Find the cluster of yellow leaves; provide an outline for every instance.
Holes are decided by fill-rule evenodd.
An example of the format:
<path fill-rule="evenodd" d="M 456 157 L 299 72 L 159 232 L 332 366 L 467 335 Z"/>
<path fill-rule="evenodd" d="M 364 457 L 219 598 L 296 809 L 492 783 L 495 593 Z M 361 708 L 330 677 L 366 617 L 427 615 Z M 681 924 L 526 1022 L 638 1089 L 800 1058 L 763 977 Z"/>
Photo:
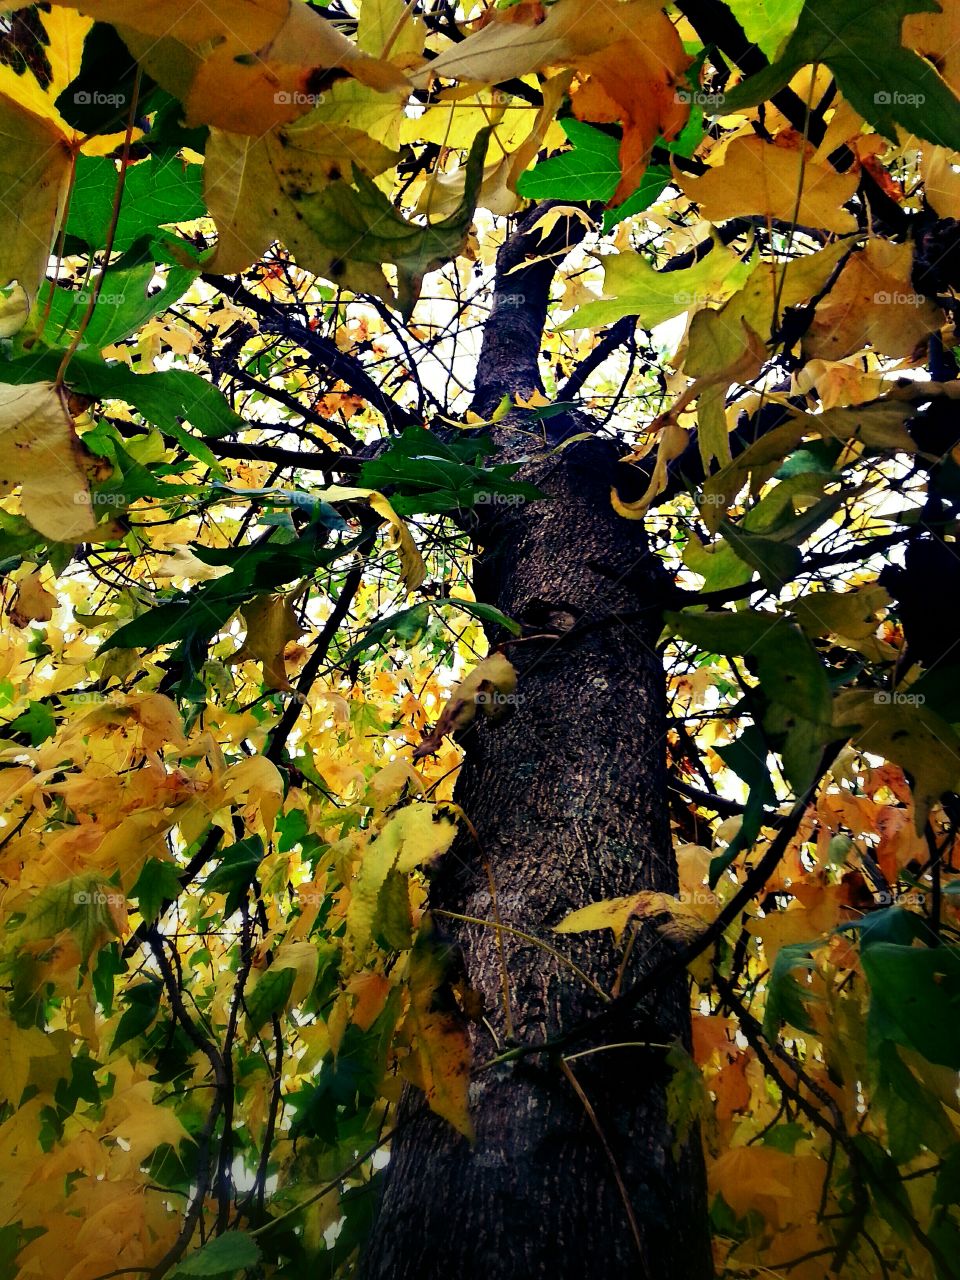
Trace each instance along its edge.
<path fill-rule="evenodd" d="M 89 612 L 90 583 L 81 569 L 57 579 L 36 569 L 21 572 L 5 593 L 13 626 L 0 633 L 0 677 L 5 725 L 24 713 L 42 717 L 34 745 L 0 727 L 0 1018 L 9 1065 L 0 1102 L 0 1162 L 8 1195 L 3 1218 L 21 1232 L 20 1274 L 54 1274 L 63 1239 L 80 1233 L 84 1245 L 63 1275 L 88 1280 L 118 1266 L 151 1266 L 175 1240 L 182 1220 L 169 1192 L 156 1185 L 155 1164 L 202 1128 L 211 1086 L 209 1057 L 191 1046 L 174 1091 L 157 1083 L 152 1055 L 173 1030 L 177 1014 L 143 930 L 153 924 L 176 944 L 185 997 L 216 1049 L 246 1062 L 233 1123 L 255 1153 L 267 1138 L 272 1088 L 267 1055 L 278 1016 L 284 1045 L 280 1131 L 290 1130 L 289 1099 L 324 1082 L 349 1034 L 387 1046 L 372 1081 L 374 1122 L 407 1079 L 423 1088 L 432 1106 L 466 1134 L 470 1049 L 461 1020 L 435 1002 L 447 975 L 440 954 L 416 938 L 426 899 L 420 870 L 447 851 L 458 830 L 453 813 L 430 797 L 448 797 L 459 752 L 447 741 L 417 770 L 411 755 L 446 696 L 431 651 L 412 647 L 402 665 L 366 669 L 363 684 L 317 684 L 300 710 L 296 758 L 315 783 L 284 775 L 265 754 L 277 711 L 239 709 L 282 680 L 296 634 L 288 598 L 264 596 L 244 613 L 247 635 L 239 652 L 231 635 L 218 642 L 224 660 L 234 660 L 231 697 L 212 698 L 192 723 L 155 685 L 162 669 L 146 663 L 146 679 L 123 689 L 121 655 L 94 656 L 102 616 Z M 192 853 L 219 828 L 222 846 L 262 851 L 251 868 L 259 914 L 253 964 L 238 990 L 235 961 L 243 930 L 228 903 L 230 856 L 214 853 L 192 878 L 184 874 Z M 289 1142 L 274 1158 L 281 1208 L 310 1190 Z M 175 545 L 183 573 L 190 571 L 197 522 L 189 517 L 165 527 L 155 551 Z M 381 606 L 379 589 L 369 584 L 358 596 L 360 616 Z M 155 1002 L 143 1023 L 133 1023 L 144 988 Z M 100 983 L 104 967 L 115 974 L 112 1001 Z M 99 676 L 114 686 L 106 695 L 88 683 Z M 47 653 L 40 672 L 34 653 L 41 641 Z M 233 1032 L 242 1000 L 247 1014 Z"/>

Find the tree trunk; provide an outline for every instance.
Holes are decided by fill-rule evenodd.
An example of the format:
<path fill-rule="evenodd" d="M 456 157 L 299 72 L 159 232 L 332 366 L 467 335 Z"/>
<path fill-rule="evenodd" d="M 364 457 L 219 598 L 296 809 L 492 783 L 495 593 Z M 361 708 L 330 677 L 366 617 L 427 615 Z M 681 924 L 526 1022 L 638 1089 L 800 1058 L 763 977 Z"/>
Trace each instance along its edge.
<path fill-rule="evenodd" d="M 594 901 L 647 889 L 678 890 L 667 815 L 663 670 L 656 648 L 663 580 L 640 523 L 618 518 L 609 502 L 618 450 L 594 437 L 524 464 L 520 474 L 551 496 L 546 500 L 495 507 L 483 526 L 476 592 L 534 632 L 555 631 L 556 637 L 524 639 L 506 649 L 518 670 L 517 705 L 508 720 L 471 727 L 456 795 L 480 837 L 461 840 L 447 856 L 431 887 L 431 904 L 446 911 L 504 923 L 549 941 L 607 993 L 615 983 L 622 953 L 609 930 L 566 937 L 550 931 L 567 913 Z M 702 1158 L 697 1134 L 675 1154 L 666 1096 L 671 1074 L 662 1046 L 690 1038 L 687 982 L 682 976 L 656 993 L 655 1003 L 579 1050 L 614 1041 L 634 1043 L 574 1058 L 564 1067 L 558 1054 L 534 1054 L 479 1071 L 470 1089 L 477 1142 L 470 1144 L 410 1093 L 405 1097 L 380 1214 L 360 1270 L 366 1280 L 528 1280 L 534 1277 L 628 1276 L 704 1280 L 712 1275 Z M 554 1037 L 602 1008 L 600 997 L 570 966 L 522 938 L 442 918 L 443 930 L 461 948 L 470 984 L 482 994 L 487 1022 L 474 1032 L 475 1069 L 510 1045 Z M 496 301 L 486 329 L 475 403 L 483 414 L 507 391 L 527 393 L 539 384 L 537 357 L 553 261 L 506 275 L 524 257 L 529 241 L 523 224 L 500 252 Z M 575 415 L 519 425 L 512 415 L 495 432 L 499 461 L 531 452 L 531 434 L 548 427 L 553 441 L 591 429 L 590 419 Z M 625 985 L 663 954 L 656 930 L 644 924 L 633 945 Z"/>

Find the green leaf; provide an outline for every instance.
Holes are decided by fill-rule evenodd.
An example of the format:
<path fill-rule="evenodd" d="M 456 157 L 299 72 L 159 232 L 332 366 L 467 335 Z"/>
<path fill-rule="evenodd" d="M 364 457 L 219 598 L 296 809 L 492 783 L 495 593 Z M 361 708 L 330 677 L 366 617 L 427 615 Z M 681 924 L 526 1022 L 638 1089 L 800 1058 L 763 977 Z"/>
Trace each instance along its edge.
<path fill-rule="evenodd" d="M 769 60 L 774 59 L 780 47 L 794 28 L 803 6 L 803 0 L 731 0 L 728 6 L 743 28 L 749 41 L 756 44 Z"/>
<path fill-rule="evenodd" d="M 291 994 L 297 975 L 296 969 L 291 967 L 280 968 L 275 965 L 263 973 L 250 994 L 246 999 L 247 1033 L 249 1037 L 254 1036 L 273 1015 L 284 1008 Z"/>
<path fill-rule="evenodd" d="M 157 1016 L 163 991 L 163 985 L 158 979 L 151 979 L 127 989 L 122 996 L 128 1005 L 117 1026 L 112 1045 L 113 1051 L 142 1033 L 150 1026 Z"/>
<path fill-rule="evenodd" d="M 147 290 L 156 273 L 156 264 L 150 263 L 122 270 L 112 267 L 102 282 L 100 295 L 84 334 L 81 349 L 99 350 L 132 334 L 150 319 L 172 306 L 186 291 L 198 274 L 195 270 L 177 266 L 168 267 L 162 287 L 149 295 Z M 49 314 L 43 329 L 44 340 L 60 343 L 68 342 L 77 331 L 86 311 L 90 294 L 88 289 L 70 290 L 49 281 L 41 288 L 35 310 L 40 317 L 45 316 L 49 301 Z"/>
<path fill-rule="evenodd" d="M 517 191 L 522 197 L 534 199 L 589 200 L 610 201 L 620 180 L 619 140 L 591 125 L 572 118 L 565 118 L 559 122 L 572 148 L 552 156 L 521 175 L 517 182 Z"/>
<path fill-rule="evenodd" d="M 815 649 L 801 630 L 777 615 L 745 610 L 734 613 L 665 613 L 666 628 L 710 652 L 752 658 L 766 704 L 763 710 L 763 728 L 779 745 L 785 774 L 798 795 L 811 784 L 824 743 L 837 736 L 831 721 L 832 697 L 827 673 Z"/>
<path fill-rule="evenodd" d="M 922 832 L 930 808 L 945 792 L 956 790 L 960 779 L 960 738 L 951 726 L 927 706 L 914 701 L 897 701 L 886 691 L 846 690 L 838 695 L 836 706 L 836 725 L 838 730 L 849 735 L 858 748 L 877 754 L 902 766 L 912 777 L 915 806 L 915 825 L 918 832 Z M 917 695 L 901 695 L 915 699 Z"/>
<path fill-rule="evenodd" d="M 870 1016 L 871 1030 L 875 1040 L 892 1039 L 917 1051 L 930 1062 L 960 1069 L 960 948 L 944 946 L 925 948 L 880 942 L 861 950 L 861 962 L 870 985 L 871 999 Z"/>
<path fill-rule="evenodd" d="M 187 640 L 202 641 L 204 648 L 246 599 L 245 592 L 208 591 L 195 593 L 162 604 L 118 628 L 109 639 L 102 644 L 97 653 L 105 653 L 112 649 L 146 648 L 153 649 L 166 644 Z"/>
<path fill-rule="evenodd" d="M 164 903 L 176 899 L 181 888 L 177 867 L 172 863 L 151 858 L 146 860 L 131 891 L 131 897 L 137 900 L 139 913 L 145 922 L 152 922 L 157 918 Z"/>
<path fill-rule="evenodd" d="M 812 970 L 816 964 L 812 950 L 814 943 L 799 943 L 781 947 L 773 964 L 768 982 L 764 1019 L 764 1032 L 768 1039 L 775 1040 L 781 1024 L 786 1023 L 800 1031 L 814 1033 L 814 1027 L 806 1011 L 805 1002 L 814 998 L 808 989 L 796 979 L 795 970 Z"/>
<path fill-rule="evenodd" d="M 476 617 L 488 626 L 502 627 L 514 636 L 520 636 L 522 629 L 520 625 L 497 608 L 486 603 L 450 597 L 441 597 L 432 602 L 437 605 L 452 605 Z"/>
<path fill-rule="evenodd" d="M 645 210 L 658 199 L 671 180 L 672 174 L 667 165 L 648 165 L 636 191 L 621 204 L 612 209 L 605 210 L 603 215 L 602 232 L 606 234 L 627 218 Z"/>
<path fill-rule="evenodd" d="M 263 840 L 257 835 L 247 837 L 222 850 L 219 866 L 203 882 L 203 891 L 226 894 L 225 915 L 229 916 L 239 906 L 242 896 L 255 879 L 264 854 Z"/>
<path fill-rule="evenodd" d="M 585 304 L 559 326 L 563 331 L 613 323 L 625 316 L 636 316 L 645 328 L 651 328 L 704 305 L 707 300 L 725 301 L 744 281 L 752 268 L 725 247 L 715 246 L 691 267 L 676 271 L 657 271 L 641 253 L 624 252 L 608 255 L 604 260 L 604 299 Z"/>
<path fill-rule="evenodd" d="M 389 487 L 391 503 L 398 514 L 404 515 L 462 509 L 501 498 L 509 500 L 535 500 L 545 496 L 532 485 L 510 479 L 520 464 L 503 464 L 487 467 L 477 465 L 478 457 L 493 450 L 488 436 L 481 436 L 447 443 L 420 426 L 411 426 L 385 451 L 363 465 L 360 475 L 360 485 L 380 489 Z"/>
<path fill-rule="evenodd" d="M 0 1280 L 15 1280 L 23 1273 L 16 1260 L 17 1254 L 31 1241 L 46 1233 L 46 1227 L 24 1227 L 21 1220 L 0 1227 Z"/>
<path fill-rule="evenodd" d="M 375 647 L 384 647 L 392 641 L 407 644 L 415 643 L 422 635 L 428 624 L 430 606 L 449 605 L 454 606 L 476 617 L 486 625 L 503 627 L 512 635 L 522 634 L 520 625 L 490 604 L 451 597 L 440 597 L 393 614 L 372 624 L 341 658 L 342 664 L 351 661 Z"/>
<path fill-rule="evenodd" d="M 161 604 L 120 627 L 100 646 L 99 654 L 120 648 L 152 648 L 173 643 L 179 645 L 171 661 L 182 666 L 181 693 L 190 687 L 190 682 L 205 660 L 210 642 L 238 609 L 254 596 L 264 594 L 291 580 L 313 573 L 317 567 L 341 556 L 357 542 L 327 547 L 326 542 L 329 532 L 322 517 L 304 529 L 294 543 L 270 542 L 256 547 L 194 548 L 194 554 L 209 565 L 232 567 L 231 573 Z"/>
<path fill-rule="evenodd" d="M 171 1275 L 171 1280 L 176 1280 L 180 1277 L 210 1277 L 229 1276 L 234 1277 L 239 1272 L 260 1262 L 261 1252 L 256 1242 L 249 1233 L 238 1231 L 228 1231 L 212 1240 L 197 1252 L 189 1255 Z"/>
<path fill-rule="evenodd" d="M 683 563 L 695 573 L 703 577 L 703 590 L 707 592 L 718 591 L 748 583 L 753 575 L 752 568 L 737 556 L 731 545 L 723 541 L 715 542 L 708 547 L 700 540 L 695 531 L 691 530 L 682 553 Z"/>
<path fill-rule="evenodd" d="M 844 98 L 878 131 L 897 141 L 897 128 L 949 149 L 960 149 L 960 103 L 929 61 L 901 44 L 902 21 L 909 13 L 940 12 L 936 0 L 883 0 L 871 5 L 867 15 L 860 0 L 806 0 L 796 27 L 774 64 L 723 95 L 723 114 L 765 102 L 785 86 L 802 67 L 819 62 L 829 67 Z"/>
<path fill-rule="evenodd" d="M 749 725 L 733 743 L 715 749 L 728 766 L 749 786 L 748 798 L 740 827 L 725 851 L 712 859 L 709 868 L 709 885 L 714 888 L 725 870 L 732 864 L 740 852 L 751 847 L 759 834 L 768 808 L 776 808 L 777 799 L 767 765 L 768 748 L 763 733 L 757 725 Z"/>
<path fill-rule="evenodd" d="M 903 946 L 910 946 L 913 942 L 927 932 L 927 925 L 922 917 L 901 907 L 892 906 L 882 910 L 869 912 L 862 920 L 841 926 L 841 931 L 857 931 L 861 950 L 880 942 L 891 943 Z"/>
<path fill-rule="evenodd" d="M 12 721 L 0 726 L 0 732 L 5 736 L 9 734 L 25 734 L 29 736 L 31 745 L 36 746 L 52 737 L 56 730 L 56 723 L 52 711 L 45 703 L 34 702 L 29 705 L 28 709 Z"/>
<path fill-rule="evenodd" d="M 106 885 L 93 873 L 73 877 L 40 890 L 29 903 L 17 932 L 20 940 L 26 942 L 50 940 L 68 928 L 77 941 L 84 965 L 96 948 L 109 938 L 118 936 L 119 930 L 110 909 L 114 895 L 122 903 L 123 895 Z"/>
<path fill-rule="evenodd" d="M 761 535 L 750 533 L 726 520 L 721 523 L 720 533 L 740 559 L 757 572 L 763 584 L 771 591 L 778 591 L 797 576 L 802 565 L 802 554 L 798 548 Z"/>
<path fill-rule="evenodd" d="M 665 623 L 674 633 L 708 651 L 722 654 L 753 656 L 757 662 L 757 673 L 762 689 L 770 700 L 817 723 L 829 725 L 831 716 L 831 695 L 826 673 L 814 648 L 801 631 L 779 616 L 750 610 L 735 612 L 665 613 Z"/>
<path fill-rule="evenodd" d="M 895 1162 L 902 1164 L 914 1158 L 924 1146 L 937 1155 L 944 1155 L 951 1145 L 953 1128 L 941 1102 L 925 1088 L 903 1060 L 896 1045 L 887 1041 L 880 1045 L 875 1056 L 877 1084 L 874 1100 L 882 1107 L 887 1127 L 888 1143 Z"/>
<path fill-rule="evenodd" d="M 114 251 L 124 251 L 141 237 L 155 233 L 158 227 L 199 218 L 207 211 L 202 196 L 202 165 L 185 163 L 174 153 L 132 164 L 126 173 L 120 214 L 113 245 Z M 118 177 L 118 167 L 111 159 L 79 155 L 67 222 L 67 231 L 95 249 L 104 246 L 110 224 Z"/>
<path fill-rule="evenodd" d="M 355 163 L 353 167 L 353 186 L 341 181 L 331 182 L 320 191 L 293 197 L 305 226 L 313 232 L 323 249 L 341 264 L 341 273 L 349 286 L 348 268 L 350 262 L 377 264 L 392 263 L 397 267 L 399 308 L 405 316 L 411 314 L 424 275 L 458 256 L 473 218 L 491 129 L 483 128 L 476 135 L 465 166 L 464 198 L 452 214 L 440 221 L 423 225 L 405 220 L 372 179 Z"/>
<path fill-rule="evenodd" d="M 173 369 L 147 374 L 137 374 L 121 363 L 106 364 L 97 357 L 78 353 L 70 363 L 68 382 L 71 389 L 97 400 L 118 399 L 126 402 L 208 465 L 220 466 L 209 449 L 180 424 L 186 420 L 203 435 L 217 438 L 228 433 L 246 430 L 248 425 L 229 406 L 218 388 L 200 375 L 182 369 Z M 55 381 L 65 352 L 57 348 L 9 360 L 0 360 L 0 383 L 23 385 L 45 380 Z"/>

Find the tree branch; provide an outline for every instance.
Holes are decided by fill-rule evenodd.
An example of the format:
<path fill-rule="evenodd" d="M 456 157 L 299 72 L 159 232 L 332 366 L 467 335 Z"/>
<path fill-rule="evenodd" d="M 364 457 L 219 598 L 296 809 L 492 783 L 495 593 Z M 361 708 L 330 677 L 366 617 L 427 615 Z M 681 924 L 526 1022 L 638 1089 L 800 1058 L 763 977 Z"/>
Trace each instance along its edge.
<path fill-rule="evenodd" d="M 340 351 L 335 343 L 299 323 L 272 302 L 259 297 L 243 285 L 239 279 L 204 273 L 201 279 L 219 290 L 236 303 L 254 312 L 268 331 L 278 333 L 294 342 L 360 396 L 381 415 L 392 429 L 401 429 L 418 421 L 418 416 L 389 397 L 367 372 L 359 360 Z M 325 421 L 324 427 L 350 448 L 358 443 L 351 433 L 331 422 Z"/>

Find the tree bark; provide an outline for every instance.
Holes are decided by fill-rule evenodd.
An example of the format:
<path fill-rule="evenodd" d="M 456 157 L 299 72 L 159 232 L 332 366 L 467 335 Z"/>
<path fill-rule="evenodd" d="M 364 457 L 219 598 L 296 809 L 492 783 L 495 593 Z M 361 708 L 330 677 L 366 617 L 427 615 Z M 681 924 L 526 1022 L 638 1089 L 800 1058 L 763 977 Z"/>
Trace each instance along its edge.
<path fill-rule="evenodd" d="M 515 708 L 508 720 L 471 727 L 456 795 L 480 839 L 463 838 L 445 858 L 431 886 L 431 903 L 441 910 L 502 923 L 546 939 L 609 994 L 624 954 L 608 930 L 567 937 L 550 931 L 566 914 L 593 901 L 649 889 L 673 893 L 678 887 L 667 813 L 663 667 L 656 647 L 665 575 L 648 547 L 643 524 L 620 519 L 609 502 L 618 456 L 613 444 L 594 437 L 527 461 L 519 474 L 550 496 L 545 500 L 486 508 L 476 593 L 535 632 L 556 632 L 506 647 L 519 675 Z M 629 1043 L 561 1062 L 558 1055 L 538 1054 L 479 1070 L 470 1088 L 476 1141 L 472 1146 L 410 1092 L 404 1097 L 378 1221 L 360 1268 L 365 1280 L 522 1280 L 600 1275 L 706 1280 L 712 1273 L 700 1137 L 678 1145 L 666 1111 L 671 1071 L 662 1046 L 689 1042 L 689 994 L 682 975 L 601 1043 Z M 510 1045 L 550 1039 L 603 1007 L 591 986 L 552 954 L 519 938 L 442 917 L 442 929 L 461 950 L 470 984 L 482 995 L 487 1021 L 474 1029 L 475 1069 Z M 505 392 L 527 394 L 540 383 L 536 363 L 554 260 L 507 274 L 528 254 L 550 252 L 528 234 L 529 218 L 500 250 L 495 304 L 486 328 L 474 404 L 487 414 Z M 512 414 L 495 430 L 499 461 L 531 454 L 531 434 L 546 428 L 552 443 L 591 429 L 590 419 L 576 413 L 534 423 Z M 664 947 L 653 925 L 643 923 L 632 948 L 625 985 L 662 956 Z"/>

